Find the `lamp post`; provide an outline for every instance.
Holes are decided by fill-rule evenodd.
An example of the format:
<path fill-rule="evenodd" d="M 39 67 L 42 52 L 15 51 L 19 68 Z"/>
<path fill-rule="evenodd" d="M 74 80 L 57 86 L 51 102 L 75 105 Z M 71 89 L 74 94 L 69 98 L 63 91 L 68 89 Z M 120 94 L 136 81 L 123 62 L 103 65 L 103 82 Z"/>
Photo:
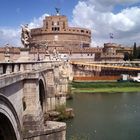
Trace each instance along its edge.
<path fill-rule="evenodd" d="M 39 44 L 35 44 L 34 46 L 37 52 L 37 61 L 40 61 L 39 50 Z"/>
<path fill-rule="evenodd" d="M 40 61 L 39 50 L 39 45 L 37 45 L 37 55 L 38 53 L 37 57 L 37 61 Z"/>
<path fill-rule="evenodd" d="M 113 33 L 109 33 L 110 41 L 111 44 L 113 39 L 114 38 L 114 34 Z"/>
<path fill-rule="evenodd" d="M 48 46 L 46 42 L 45 47 L 45 54 L 48 54 Z"/>
<path fill-rule="evenodd" d="M 8 62 L 10 61 L 10 55 L 9 44 L 6 44 L 5 49 L 5 61 Z"/>
<path fill-rule="evenodd" d="M 34 56 L 33 60 L 35 61 L 35 57 L 36 51 L 35 53 L 36 50 L 34 46 L 33 47 L 33 52 Z"/>

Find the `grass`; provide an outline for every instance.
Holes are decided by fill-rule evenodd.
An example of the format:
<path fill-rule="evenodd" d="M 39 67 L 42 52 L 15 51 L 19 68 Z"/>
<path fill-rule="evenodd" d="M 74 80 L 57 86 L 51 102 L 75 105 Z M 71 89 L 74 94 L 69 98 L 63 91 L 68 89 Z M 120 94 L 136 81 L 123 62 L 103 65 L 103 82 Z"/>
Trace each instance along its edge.
<path fill-rule="evenodd" d="M 60 113 L 60 115 L 58 117 L 58 121 L 62 121 L 67 120 L 73 118 L 73 115 L 72 117 L 70 113 L 66 111 L 66 106 L 64 105 L 58 105 L 60 106 L 56 106 L 56 111 Z"/>
<path fill-rule="evenodd" d="M 90 83 L 86 82 L 73 82 L 72 85 L 72 91 L 75 92 L 90 93 L 101 92 L 106 93 L 106 92 L 110 93 L 119 92 L 140 92 L 140 83 L 126 82 L 115 82 L 111 83 L 109 82 L 103 83 L 103 82 L 101 83 L 97 82 L 98 83 L 88 82 Z"/>

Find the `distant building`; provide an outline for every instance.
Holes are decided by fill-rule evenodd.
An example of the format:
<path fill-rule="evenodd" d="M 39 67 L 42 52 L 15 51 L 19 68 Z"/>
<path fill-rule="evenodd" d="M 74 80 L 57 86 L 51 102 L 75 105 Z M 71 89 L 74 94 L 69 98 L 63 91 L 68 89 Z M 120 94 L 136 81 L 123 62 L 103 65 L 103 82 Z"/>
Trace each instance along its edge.
<path fill-rule="evenodd" d="M 124 54 L 127 53 L 132 54 L 133 52 L 133 48 L 131 47 L 124 47 L 124 46 L 113 43 L 105 43 L 103 48 L 101 47 L 91 47 L 79 48 L 81 47 L 71 48 L 72 49 L 68 48 L 56 47 L 58 52 L 63 57 L 67 56 L 70 60 L 83 61 L 87 61 L 85 62 L 92 61 L 122 61 L 124 58 Z M 0 47 L 0 61 L 4 61 L 5 57 L 5 55 L 8 53 L 10 55 L 10 59 L 13 61 L 15 61 L 19 58 L 20 54 L 20 48 L 14 47 L 13 46 L 9 46 L 8 49 L 9 50 L 7 53 L 7 47 Z M 47 49 L 45 47 L 35 48 L 36 47 L 31 48 L 30 53 L 31 60 L 33 60 L 37 59 L 39 53 L 41 61 L 43 58 L 44 60 L 45 55 L 47 52 L 47 51 L 51 54 L 52 54 L 55 47 L 52 46 Z"/>
<path fill-rule="evenodd" d="M 130 54 L 132 54 L 133 50 L 133 48 L 125 47 L 121 45 L 114 43 L 105 43 L 103 49 L 102 50 L 101 57 L 101 61 L 122 61 L 124 58 L 124 53 L 126 53 L 126 52 Z"/>

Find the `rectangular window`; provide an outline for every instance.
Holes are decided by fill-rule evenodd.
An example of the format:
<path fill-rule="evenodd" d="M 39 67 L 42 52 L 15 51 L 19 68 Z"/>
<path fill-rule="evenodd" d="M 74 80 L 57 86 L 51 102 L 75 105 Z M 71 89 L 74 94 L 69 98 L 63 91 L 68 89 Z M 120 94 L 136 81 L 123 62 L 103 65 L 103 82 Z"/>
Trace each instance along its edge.
<path fill-rule="evenodd" d="M 59 31 L 61 29 L 58 27 L 52 27 L 52 31 Z"/>

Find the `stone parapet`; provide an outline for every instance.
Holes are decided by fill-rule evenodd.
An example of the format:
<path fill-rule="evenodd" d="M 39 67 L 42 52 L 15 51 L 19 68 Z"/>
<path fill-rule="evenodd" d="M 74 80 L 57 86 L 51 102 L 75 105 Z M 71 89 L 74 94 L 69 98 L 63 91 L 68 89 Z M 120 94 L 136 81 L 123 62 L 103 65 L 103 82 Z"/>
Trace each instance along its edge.
<path fill-rule="evenodd" d="M 46 127 L 45 125 L 43 130 L 33 131 L 25 132 L 24 135 L 24 140 L 65 140 L 66 138 L 65 139 L 66 135 L 66 124 L 64 123 L 57 122 L 47 121 L 46 123 Z"/>
<path fill-rule="evenodd" d="M 0 79 L 0 88 L 2 88 L 6 86 L 8 86 L 15 83 L 23 80 L 24 78 L 24 74 L 18 73 L 16 74 L 11 74 L 10 76 L 6 75 L 1 76 Z"/>

